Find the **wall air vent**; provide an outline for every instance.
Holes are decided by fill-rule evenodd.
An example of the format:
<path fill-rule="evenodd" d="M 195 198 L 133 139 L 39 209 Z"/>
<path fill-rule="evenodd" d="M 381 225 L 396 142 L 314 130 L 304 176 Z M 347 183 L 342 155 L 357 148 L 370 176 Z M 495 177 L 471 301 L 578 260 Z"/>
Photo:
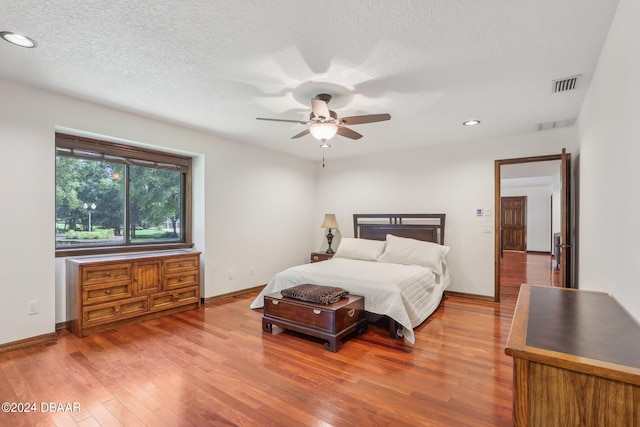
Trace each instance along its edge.
<path fill-rule="evenodd" d="M 552 93 L 564 92 L 576 89 L 581 79 L 582 75 L 575 75 L 567 78 L 559 79 L 552 81 Z"/>

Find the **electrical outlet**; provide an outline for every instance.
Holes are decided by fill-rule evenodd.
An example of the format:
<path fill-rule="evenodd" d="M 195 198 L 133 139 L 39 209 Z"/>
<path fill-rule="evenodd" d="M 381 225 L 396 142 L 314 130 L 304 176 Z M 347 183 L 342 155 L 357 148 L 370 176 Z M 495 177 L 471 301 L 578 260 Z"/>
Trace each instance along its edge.
<path fill-rule="evenodd" d="M 252 265 L 249 269 L 249 273 L 250 275 L 254 275 L 254 268 Z"/>
<path fill-rule="evenodd" d="M 232 270 L 229 270 L 228 273 L 228 278 L 231 279 L 229 280 L 234 279 L 234 274 Z"/>
<path fill-rule="evenodd" d="M 30 301 L 28 304 L 28 310 L 29 315 L 39 314 L 39 303 L 36 299 L 35 301 Z"/>

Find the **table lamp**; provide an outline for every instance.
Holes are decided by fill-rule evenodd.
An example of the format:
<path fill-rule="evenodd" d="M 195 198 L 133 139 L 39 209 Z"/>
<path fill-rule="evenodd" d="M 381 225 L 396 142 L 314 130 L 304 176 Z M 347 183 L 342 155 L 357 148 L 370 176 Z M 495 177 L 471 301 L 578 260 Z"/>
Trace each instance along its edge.
<path fill-rule="evenodd" d="M 332 228 L 339 228 L 336 219 L 335 214 L 325 214 L 324 221 L 320 228 L 327 228 L 328 232 L 326 236 L 328 243 L 328 248 L 326 252 L 328 254 L 333 254 L 334 252 L 331 247 L 332 239 L 333 239 L 333 235 L 331 231 Z"/>

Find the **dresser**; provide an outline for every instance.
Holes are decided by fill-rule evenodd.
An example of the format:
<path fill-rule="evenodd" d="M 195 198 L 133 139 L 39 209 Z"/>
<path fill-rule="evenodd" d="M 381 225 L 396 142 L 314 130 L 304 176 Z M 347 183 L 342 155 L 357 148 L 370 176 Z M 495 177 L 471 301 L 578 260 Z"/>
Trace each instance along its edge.
<path fill-rule="evenodd" d="M 513 426 L 541 426 L 548 427 L 593 426 L 640 427 L 640 326 L 609 294 L 599 292 L 532 286 L 522 284 L 505 352 L 513 358 Z"/>
<path fill-rule="evenodd" d="M 67 320 L 69 329 L 76 335 L 82 337 L 93 333 L 115 328 L 130 323 L 200 307 L 200 253 L 184 250 L 107 256 L 72 258 L 66 260 L 66 270 Z"/>

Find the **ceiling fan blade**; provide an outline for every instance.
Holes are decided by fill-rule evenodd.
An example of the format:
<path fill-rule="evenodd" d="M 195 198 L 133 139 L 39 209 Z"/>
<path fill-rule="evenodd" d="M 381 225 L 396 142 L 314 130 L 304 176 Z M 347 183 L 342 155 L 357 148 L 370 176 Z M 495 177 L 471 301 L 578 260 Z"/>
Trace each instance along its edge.
<path fill-rule="evenodd" d="M 281 122 L 296 123 L 308 125 L 311 122 L 307 121 L 292 120 L 282 119 L 262 118 L 256 118 L 257 120 L 274 121 Z"/>
<path fill-rule="evenodd" d="M 356 116 L 344 117 L 340 119 L 343 124 L 350 125 L 369 123 L 390 120 L 391 117 L 390 114 L 372 114 L 370 115 L 362 115 Z"/>
<path fill-rule="evenodd" d="M 312 99 L 312 108 L 313 114 L 317 117 L 322 117 L 328 120 L 331 116 L 326 102 L 322 100 L 316 99 Z"/>
<path fill-rule="evenodd" d="M 362 138 L 363 135 L 360 134 L 348 128 L 342 126 L 338 126 L 337 134 L 348 138 L 356 140 Z"/>
<path fill-rule="evenodd" d="M 292 139 L 299 138 L 306 135 L 310 133 L 309 129 L 303 131 L 298 134 L 297 134 L 290 138 Z"/>

